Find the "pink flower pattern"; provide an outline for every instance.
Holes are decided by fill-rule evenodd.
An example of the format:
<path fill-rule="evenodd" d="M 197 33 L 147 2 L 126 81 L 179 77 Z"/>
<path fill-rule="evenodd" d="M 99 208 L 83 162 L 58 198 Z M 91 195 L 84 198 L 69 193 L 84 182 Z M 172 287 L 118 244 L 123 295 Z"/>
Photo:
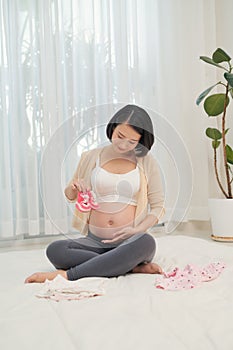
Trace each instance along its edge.
<path fill-rule="evenodd" d="M 88 212 L 92 209 L 96 210 L 97 209 L 100 207 L 96 201 L 96 196 L 94 192 L 92 191 L 88 191 L 86 192 L 78 192 L 77 200 L 75 204 L 76 207 L 79 211 L 84 212 Z"/>
<path fill-rule="evenodd" d="M 155 284 L 156 288 L 161 289 L 173 291 L 181 290 L 185 290 L 194 288 L 198 286 L 203 282 L 208 282 L 213 280 L 217 278 L 225 268 L 225 263 L 219 262 L 213 262 L 201 268 L 197 266 L 190 264 L 186 265 L 184 269 L 180 269 L 176 267 L 170 272 L 159 275 L 156 278 Z"/>

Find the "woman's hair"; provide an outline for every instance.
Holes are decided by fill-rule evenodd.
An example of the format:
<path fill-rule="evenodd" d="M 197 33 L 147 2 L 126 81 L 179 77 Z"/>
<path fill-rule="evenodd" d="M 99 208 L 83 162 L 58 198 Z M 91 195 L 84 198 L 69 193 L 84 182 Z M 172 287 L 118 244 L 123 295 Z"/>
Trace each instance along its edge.
<path fill-rule="evenodd" d="M 143 109 L 135 105 L 127 105 L 116 112 L 110 120 L 106 128 L 106 133 L 109 140 L 111 141 L 113 132 L 116 127 L 121 124 L 126 123 L 130 126 L 137 132 L 141 135 L 139 142 L 135 149 L 135 152 L 138 157 L 142 157 L 146 155 L 151 148 L 154 142 L 154 138 L 153 125 L 150 117 L 147 112 Z"/>

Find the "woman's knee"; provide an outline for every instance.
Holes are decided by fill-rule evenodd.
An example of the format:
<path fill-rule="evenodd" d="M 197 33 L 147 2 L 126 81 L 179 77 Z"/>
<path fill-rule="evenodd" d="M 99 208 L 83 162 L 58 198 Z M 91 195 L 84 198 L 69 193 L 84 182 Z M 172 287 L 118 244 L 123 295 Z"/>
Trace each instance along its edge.
<path fill-rule="evenodd" d="M 156 243 L 154 237 L 149 234 L 145 233 L 141 238 L 144 246 L 147 251 L 151 252 L 151 255 L 155 253 L 156 249 Z"/>
<path fill-rule="evenodd" d="M 67 240 L 58 240 L 51 243 L 50 243 L 46 249 L 46 256 L 55 267 L 60 265 L 60 259 L 63 255 L 64 257 L 64 249 L 66 248 L 67 244 Z"/>
<path fill-rule="evenodd" d="M 147 233 L 139 233 L 141 234 L 137 234 L 131 237 L 122 243 L 121 246 L 127 245 L 127 247 L 130 243 L 130 246 L 134 249 L 138 250 L 140 252 L 145 252 L 149 257 L 153 257 L 154 253 L 155 255 L 156 247 L 156 243 L 154 237 Z"/>
<path fill-rule="evenodd" d="M 147 233 L 141 233 L 133 236 L 126 241 L 120 246 L 123 248 L 128 249 L 129 253 L 129 257 L 131 254 L 135 260 L 136 257 L 135 263 L 137 264 L 145 262 L 150 262 L 153 258 L 155 254 L 156 248 L 156 243 L 154 237 Z"/>

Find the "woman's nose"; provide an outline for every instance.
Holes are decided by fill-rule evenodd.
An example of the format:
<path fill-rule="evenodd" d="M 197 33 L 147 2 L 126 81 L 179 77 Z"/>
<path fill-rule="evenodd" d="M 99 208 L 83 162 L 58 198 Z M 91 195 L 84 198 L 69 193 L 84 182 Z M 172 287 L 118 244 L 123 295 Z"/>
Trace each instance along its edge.
<path fill-rule="evenodd" d="M 120 145 L 122 149 L 127 149 L 129 145 L 129 143 L 127 139 L 124 139 L 123 141 L 122 139 Z"/>

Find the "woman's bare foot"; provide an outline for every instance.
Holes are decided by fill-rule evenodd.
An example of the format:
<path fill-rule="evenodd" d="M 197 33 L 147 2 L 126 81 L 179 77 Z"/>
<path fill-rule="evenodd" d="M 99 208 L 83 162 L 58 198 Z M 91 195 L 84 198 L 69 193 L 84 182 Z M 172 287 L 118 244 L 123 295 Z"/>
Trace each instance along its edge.
<path fill-rule="evenodd" d="M 27 278 L 25 279 L 24 283 L 41 283 L 45 282 L 46 279 L 51 280 L 52 280 L 58 275 L 60 275 L 68 280 L 66 271 L 62 270 L 56 270 L 58 271 L 50 272 L 38 272 L 33 274 Z"/>
<path fill-rule="evenodd" d="M 154 274 L 161 274 L 163 273 L 162 268 L 157 264 L 153 263 L 149 262 L 151 263 L 147 263 L 136 266 L 132 271 L 134 273 Z"/>

